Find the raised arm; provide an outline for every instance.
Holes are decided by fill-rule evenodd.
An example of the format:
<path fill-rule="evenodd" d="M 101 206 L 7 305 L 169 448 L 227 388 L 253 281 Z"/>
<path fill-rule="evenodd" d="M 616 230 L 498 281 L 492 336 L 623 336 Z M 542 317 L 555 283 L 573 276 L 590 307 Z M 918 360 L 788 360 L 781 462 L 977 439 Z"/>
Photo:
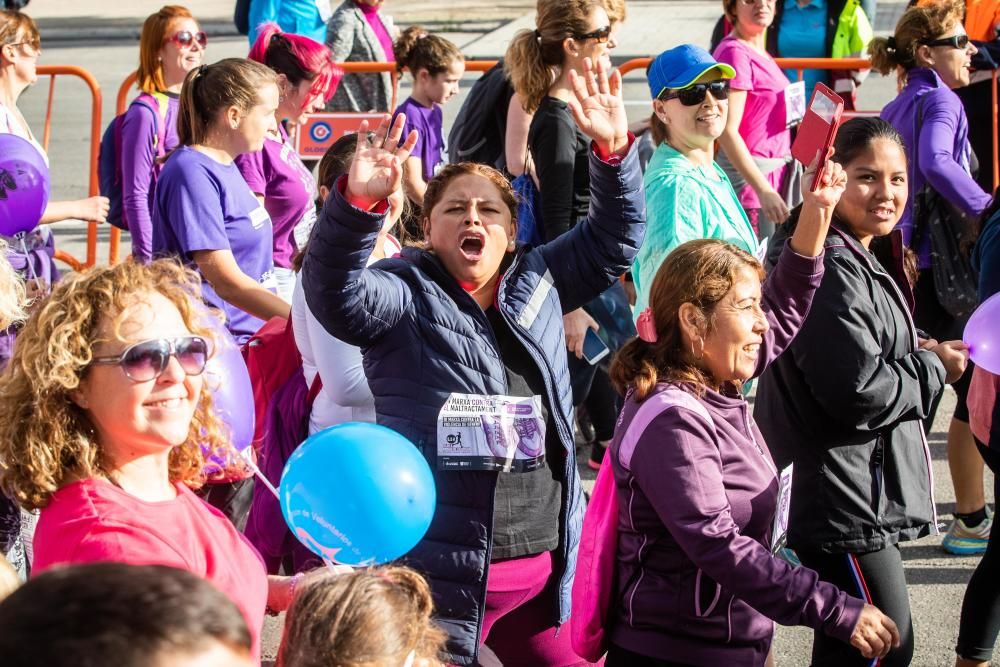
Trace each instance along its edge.
<path fill-rule="evenodd" d="M 587 219 L 568 232 L 540 248 L 559 294 L 564 312 L 575 310 L 605 290 L 630 267 L 645 234 L 645 205 L 637 153 L 633 148 L 634 138 L 628 132 L 623 100 L 620 74 L 615 70 L 609 79 L 601 63 L 595 70 L 587 59 L 583 75 L 571 74 L 576 97 L 570 103 L 570 108 L 580 129 L 593 140 L 590 158 L 590 207 Z"/>
<path fill-rule="evenodd" d="M 398 146 L 405 119 L 401 113 L 390 127 L 388 115 L 383 118 L 371 141 L 368 137 L 368 122 L 363 120 L 358 133 L 358 144 L 349 174 L 341 178 L 328 198 L 307 248 L 302 273 L 305 295 L 310 311 L 328 332 L 351 345 L 364 346 L 372 343 L 392 327 L 403 315 L 410 299 L 406 284 L 385 271 L 365 268 L 373 250 L 388 207 L 386 201 L 389 194 L 402 187 L 402 166 L 416 141 L 416 132 L 411 132 L 403 144 Z"/>

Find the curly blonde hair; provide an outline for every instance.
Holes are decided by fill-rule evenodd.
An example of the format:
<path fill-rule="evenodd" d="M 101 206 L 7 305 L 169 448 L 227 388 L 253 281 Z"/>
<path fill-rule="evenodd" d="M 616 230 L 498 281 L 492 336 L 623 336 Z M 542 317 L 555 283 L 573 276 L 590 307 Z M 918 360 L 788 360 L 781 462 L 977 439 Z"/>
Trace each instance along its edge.
<path fill-rule="evenodd" d="M 24 309 L 25 301 L 25 289 L 22 279 L 6 259 L 7 251 L 7 244 L 0 240 L 0 329 L 5 329 L 13 324 L 17 324 L 23 321 L 26 316 Z"/>
<path fill-rule="evenodd" d="M 174 260 L 159 260 L 150 264 L 126 262 L 110 267 L 96 267 L 60 281 L 40 309 L 31 316 L 21 332 L 7 371 L 0 378 L 0 488 L 25 509 L 43 509 L 55 491 L 72 478 L 86 478 L 106 474 L 102 450 L 95 438 L 95 429 L 87 414 L 70 398 L 88 371 L 100 325 L 108 317 L 117 336 L 128 310 L 140 295 L 158 293 L 174 303 L 191 333 L 214 343 L 216 338 L 200 299 L 200 279 Z M 172 449 L 169 460 L 170 480 L 196 487 L 204 482 L 203 468 L 206 455 L 226 457 L 232 451 L 227 428 L 214 411 L 211 393 L 206 386 L 201 392 L 185 443 Z"/>
<path fill-rule="evenodd" d="M 418 572 L 403 566 L 386 566 L 340 574 L 321 569 L 307 575 L 300 585 L 286 617 L 284 632 L 276 660 L 276 667 L 324 667 L 328 665 L 343 667 L 395 667 L 404 663 L 409 653 L 413 652 L 416 664 L 440 665 L 438 655 L 443 649 L 448 635 L 432 622 L 433 605 L 429 585 Z"/>

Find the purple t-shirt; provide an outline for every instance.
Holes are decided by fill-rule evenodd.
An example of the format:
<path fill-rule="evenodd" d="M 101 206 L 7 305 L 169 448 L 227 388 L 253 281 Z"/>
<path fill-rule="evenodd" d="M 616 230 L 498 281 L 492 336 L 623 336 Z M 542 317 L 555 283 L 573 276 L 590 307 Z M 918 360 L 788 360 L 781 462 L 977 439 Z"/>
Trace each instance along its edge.
<path fill-rule="evenodd" d="M 179 256 L 188 265 L 197 270 L 191 254 L 200 250 L 230 250 L 242 272 L 273 291 L 274 285 L 272 255 L 272 224 L 266 209 L 261 205 L 246 183 L 235 164 L 225 165 L 185 145 L 175 151 L 164 166 L 157 183 L 153 216 L 153 251 L 156 256 Z M 225 313 L 229 330 L 241 345 L 263 325 L 263 321 L 222 300 L 204 278 L 202 284 L 205 301 Z"/>
<path fill-rule="evenodd" d="M 411 130 L 417 129 L 419 136 L 411 155 L 420 158 L 422 162 L 422 175 L 425 181 L 429 181 L 446 161 L 445 144 L 443 134 L 443 117 L 441 105 L 435 104 L 429 108 L 415 101 L 412 97 L 408 97 L 396 110 L 393 115 L 393 119 L 401 112 L 406 114 L 406 122 L 404 126 L 403 137 L 407 136 Z"/>
<path fill-rule="evenodd" d="M 293 232 L 300 222 L 310 225 L 316 220 L 315 200 L 317 196 L 315 180 L 289 142 L 284 129 L 279 123 L 280 141 L 268 136 L 261 151 L 239 155 L 235 163 L 252 191 L 265 197 L 265 206 L 273 225 L 273 265 L 284 268 L 291 268 L 291 261 L 295 251 Z"/>
<path fill-rule="evenodd" d="M 747 97 L 739 132 L 751 155 L 764 158 L 784 158 L 790 154 L 791 136 L 787 127 L 784 91 L 789 85 L 789 80 L 771 56 L 766 53 L 759 52 L 730 35 L 723 39 L 713 54 L 717 61 L 731 65 L 736 73 L 730 84 L 733 89 L 746 91 Z M 737 195 L 745 209 L 761 208 L 761 204 L 754 190 L 748 185 L 742 188 Z M 769 184 L 777 190 L 781 184 L 785 168 L 778 168 L 766 174 Z"/>
<path fill-rule="evenodd" d="M 152 255 L 152 212 L 154 185 L 160 167 L 156 163 L 158 154 L 166 154 L 178 145 L 177 122 L 179 103 L 177 95 L 166 93 L 167 101 L 165 117 L 155 120 L 149 108 L 140 103 L 132 103 L 123 115 L 121 131 L 122 204 L 131 236 L 132 254 L 137 260 L 148 261 Z M 159 137 L 163 137 L 163 148 L 159 152 L 153 141 L 159 141 Z M 159 111 L 158 101 L 153 107 Z"/>

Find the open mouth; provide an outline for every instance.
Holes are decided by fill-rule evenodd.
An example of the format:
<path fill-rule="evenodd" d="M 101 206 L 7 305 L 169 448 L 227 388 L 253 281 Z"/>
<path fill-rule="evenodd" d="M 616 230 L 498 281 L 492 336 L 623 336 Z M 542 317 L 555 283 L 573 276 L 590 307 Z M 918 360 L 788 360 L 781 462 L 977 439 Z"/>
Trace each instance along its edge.
<path fill-rule="evenodd" d="M 756 359 L 759 354 L 760 344 L 751 344 L 743 347 L 744 353 L 751 358 Z"/>
<path fill-rule="evenodd" d="M 720 118 L 720 114 L 716 113 L 707 113 L 709 114 L 700 115 L 695 118 L 699 122 L 706 122 L 704 123 L 712 122 L 717 119 Z"/>
<path fill-rule="evenodd" d="M 478 235 L 470 235 L 465 237 L 461 240 L 460 249 L 463 255 L 469 260 L 476 261 L 482 258 L 485 245 L 485 239 Z"/>
<path fill-rule="evenodd" d="M 877 207 L 870 210 L 870 213 L 876 217 L 882 220 L 889 220 L 893 218 L 895 214 L 895 209 L 890 208 L 886 207 Z"/>

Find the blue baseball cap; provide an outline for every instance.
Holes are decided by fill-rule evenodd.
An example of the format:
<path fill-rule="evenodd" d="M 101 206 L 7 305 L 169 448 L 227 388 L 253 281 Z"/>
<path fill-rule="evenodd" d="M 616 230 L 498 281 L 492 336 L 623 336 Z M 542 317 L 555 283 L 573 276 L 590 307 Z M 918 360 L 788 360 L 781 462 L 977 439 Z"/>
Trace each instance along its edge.
<path fill-rule="evenodd" d="M 656 99 L 667 89 L 678 89 L 687 87 L 712 70 L 716 70 L 721 79 L 732 79 L 735 75 L 735 71 L 730 65 L 718 62 L 705 50 L 695 45 L 685 44 L 663 52 L 654 59 L 647 71 L 647 78 L 652 98 Z"/>

